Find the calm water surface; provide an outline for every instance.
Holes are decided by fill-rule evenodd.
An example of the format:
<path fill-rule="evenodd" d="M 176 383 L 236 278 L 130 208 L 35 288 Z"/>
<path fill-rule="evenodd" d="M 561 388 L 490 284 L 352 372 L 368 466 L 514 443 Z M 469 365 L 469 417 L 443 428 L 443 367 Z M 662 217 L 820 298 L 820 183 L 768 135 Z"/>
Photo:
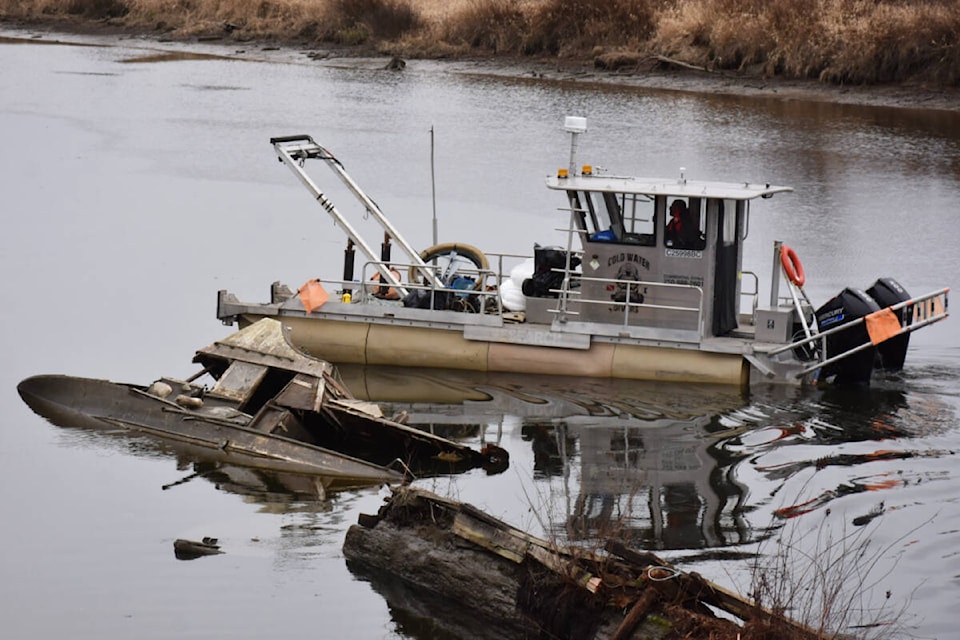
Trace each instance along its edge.
<path fill-rule="evenodd" d="M 846 286 L 868 287 L 879 276 L 893 276 L 914 294 L 957 284 L 960 120 L 957 115 L 647 91 L 451 74 L 440 64 L 411 62 L 404 73 L 324 65 L 293 54 L 243 53 L 247 60 L 157 55 L 176 46 L 129 39 L 96 47 L 4 41 L 0 46 L 0 203 L 0 324 L 5 364 L 0 370 L 0 488 L 5 514 L 0 532 L 0 633 L 7 638 L 255 638 L 285 634 L 327 638 L 449 638 L 429 615 L 348 570 L 340 550 L 346 528 L 382 502 L 379 488 L 318 495 L 311 483 L 193 464 L 148 441 L 51 426 L 21 403 L 14 386 L 29 374 L 62 373 L 135 382 L 192 374 L 192 352 L 229 332 L 214 318 L 215 291 L 226 288 L 248 299 L 264 299 L 274 279 L 296 286 L 309 278 L 339 273 L 344 239 L 271 152 L 269 137 L 306 132 L 332 150 L 416 247 L 431 245 L 430 128 L 436 131 L 437 200 L 441 241 L 463 241 L 494 251 L 530 253 L 533 243 L 559 244 L 564 221 L 542 178 L 568 162 L 564 115 L 589 117 L 579 157 L 614 172 L 720 179 L 763 181 L 797 188 L 754 207 L 746 266 L 768 281 L 774 239 L 789 242 L 805 262 L 809 295 L 817 306 Z M 751 391 L 618 382 L 346 370 L 352 388 L 440 432 L 497 440 L 512 454 L 508 472 L 423 480 L 420 485 L 470 502 L 535 533 L 586 545 L 613 520 L 625 537 L 724 584 L 748 592 L 751 554 L 770 557 L 782 540 L 801 557 L 864 556 L 877 565 L 849 609 L 886 607 L 867 619 L 900 619 L 902 637 L 953 638 L 960 587 L 960 486 L 955 455 L 960 446 L 960 337 L 952 319 L 914 335 L 906 371 L 861 393 L 765 388 Z M 173 558 L 174 538 L 219 537 L 227 554 L 187 563 Z"/>

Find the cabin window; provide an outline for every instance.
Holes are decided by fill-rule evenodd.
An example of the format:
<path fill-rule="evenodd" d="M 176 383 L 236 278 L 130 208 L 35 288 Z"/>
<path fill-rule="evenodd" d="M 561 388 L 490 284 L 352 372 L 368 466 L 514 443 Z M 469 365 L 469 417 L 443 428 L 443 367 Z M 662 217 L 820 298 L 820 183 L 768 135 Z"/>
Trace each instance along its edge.
<path fill-rule="evenodd" d="M 598 229 L 607 229 L 612 228 L 615 222 L 619 217 L 619 211 L 613 217 L 610 213 L 610 208 L 616 206 L 615 202 L 611 202 L 605 198 L 605 194 L 598 192 L 584 192 L 585 199 L 596 223 Z"/>
<path fill-rule="evenodd" d="M 703 198 L 676 198 L 670 197 L 668 201 L 664 239 L 664 246 L 675 249 L 695 250 L 702 251 L 706 245 L 705 234 L 706 218 L 704 214 L 705 202 Z"/>
<path fill-rule="evenodd" d="M 620 209 L 622 213 L 624 230 L 623 242 L 639 244 L 643 246 L 655 246 L 655 203 L 652 198 L 643 194 L 616 194 L 619 199 Z"/>
<path fill-rule="evenodd" d="M 646 195 L 608 192 L 584 192 L 583 199 L 590 203 L 590 210 L 598 224 L 596 233 L 591 236 L 591 240 L 646 246 L 655 246 L 655 204 L 653 199 Z"/>

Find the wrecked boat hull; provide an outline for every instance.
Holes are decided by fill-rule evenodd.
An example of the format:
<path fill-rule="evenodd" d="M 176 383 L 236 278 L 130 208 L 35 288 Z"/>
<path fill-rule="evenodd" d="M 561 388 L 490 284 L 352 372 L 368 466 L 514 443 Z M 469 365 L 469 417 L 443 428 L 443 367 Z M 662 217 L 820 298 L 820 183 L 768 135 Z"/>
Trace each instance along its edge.
<path fill-rule="evenodd" d="M 251 417 L 232 408 L 230 404 L 207 396 L 199 409 L 186 408 L 172 401 L 150 395 L 145 387 L 102 380 L 58 375 L 40 375 L 25 379 L 18 386 L 18 392 L 26 404 L 38 414 L 59 426 L 99 429 L 124 429 L 161 439 L 211 460 L 279 472 L 318 474 L 367 483 L 398 483 L 404 478 L 400 472 L 337 452 L 275 434 L 258 431 L 244 426 Z"/>

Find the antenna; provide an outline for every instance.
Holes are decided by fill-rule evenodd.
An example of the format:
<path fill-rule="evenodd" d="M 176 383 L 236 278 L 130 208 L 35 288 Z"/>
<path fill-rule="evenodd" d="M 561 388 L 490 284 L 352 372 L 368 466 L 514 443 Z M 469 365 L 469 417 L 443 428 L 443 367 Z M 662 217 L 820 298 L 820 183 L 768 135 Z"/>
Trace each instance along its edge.
<path fill-rule="evenodd" d="M 586 132 L 587 128 L 587 122 L 585 117 L 567 116 L 564 122 L 564 130 L 571 134 L 571 146 L 569 166 L 569 176 L 575 176 L 579 174 L 576 163 L 576 157 L 579 134 Z"/>
<path fill-rule="evenodd" d="M 431 170 L 432 205 L 433 215 L 432 221 L 433 243 L 432 247 L 438 245 L 438 228 L 436 208 L 435 166 L 434 157 L 434 128 L 431 124 L 430 133 L 430 148 Z"/>

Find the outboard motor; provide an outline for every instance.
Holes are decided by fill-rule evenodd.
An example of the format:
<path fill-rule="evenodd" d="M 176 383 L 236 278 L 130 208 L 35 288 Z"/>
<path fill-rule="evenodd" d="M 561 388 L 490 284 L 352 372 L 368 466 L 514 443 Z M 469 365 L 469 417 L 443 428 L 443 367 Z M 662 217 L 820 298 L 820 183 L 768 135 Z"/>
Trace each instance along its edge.
<path fill-rule="evenodd" d="M 875 364 L 876 368 L 886 371 L 900 371 L 903 367 L 908 347 L 910 332 L 889 339 L 876 346 L 877 356 Z M 875 300 L 881 309 L 910 299 L 910 295 L 898 282 L 891 278 L 880 278 L 865 292 Z M 901 319 L 901 324 L 908 324 L 912 307 L 908 306 L 897 312 Z"/>
<path fill-rule="evenodd" d="M 534 272 L 531 278 L 525 279 L 522 284 L 522 293 L 528 297 L 549 298 L 558 298 L 558 293 L 551 293 L 550 289 L 559 290 L 562 285 L 564 274 L 552 270 L 557 269 L 564 270 L 567 262 L 567 251 L 560 247 L 543 247 L 534 245 Z M 574 269 L 580 265 L 581 259 L 575 256 L 570 256 L 570 270 Z"/>
<path fill-rule="evenodd" d="M 876 301 L 860 289 L 846 288 L 816 311 L 817 324 L 820 331 L 825 331 L 854 321 L 880 309 Z M 871 346 L 824 367 L 820 374 L 821 380 L 834 376 L 834 383 L 838 385 L 868 385 L 874 365 L 876 350 Z M 830 358 L 848 351 L 870 341 L 865 325 L 862 322 L 859 326 L 838 332 L 826 337 L 826 357 Z"/>

